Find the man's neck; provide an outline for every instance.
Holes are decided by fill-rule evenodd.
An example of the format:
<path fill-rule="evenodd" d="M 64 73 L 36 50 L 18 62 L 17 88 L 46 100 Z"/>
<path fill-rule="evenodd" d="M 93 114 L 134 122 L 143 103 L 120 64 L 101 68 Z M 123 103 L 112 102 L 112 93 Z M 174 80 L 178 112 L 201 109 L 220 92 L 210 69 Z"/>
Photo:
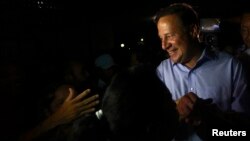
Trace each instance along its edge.
<path fill-rule="evenodd" d="M 200 45 L 200 47 L 197 47 L 196 50 L 193 51 L 193 57 L 190 58 L 189 61 L 188 61 L 182 64 L 184 65 L 190 69 L 193 69 L 196 65 L 202 53 L 203 49 Z"/>

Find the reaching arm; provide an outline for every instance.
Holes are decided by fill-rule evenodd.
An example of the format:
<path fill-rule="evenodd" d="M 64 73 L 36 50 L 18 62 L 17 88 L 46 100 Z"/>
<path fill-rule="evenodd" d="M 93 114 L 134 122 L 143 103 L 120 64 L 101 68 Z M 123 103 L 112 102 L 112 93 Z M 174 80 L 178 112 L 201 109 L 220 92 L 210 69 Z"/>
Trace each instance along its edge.
<path fill-rule="evenodd" d="M 88 89 L 82 92 L 82 93 L 75 97 L 73 97 L 73 89 L 69 87 L 69 94 L 65 101 L 63 103 L 55 112 L 36 127 L 24 134 L 20 137 L 20 141 L 30 141 L 48 131 L 58 126 L 59 125 L 65 124 L 70 122 L 85 114 L 90 113 L 95 111 L 95 107 L 99 102 L 99 100 L 97 100 L 99 96 L 97 95 L 92 96 L 88 98 L 84 98 L 90 93 L 90 89 Z"/>

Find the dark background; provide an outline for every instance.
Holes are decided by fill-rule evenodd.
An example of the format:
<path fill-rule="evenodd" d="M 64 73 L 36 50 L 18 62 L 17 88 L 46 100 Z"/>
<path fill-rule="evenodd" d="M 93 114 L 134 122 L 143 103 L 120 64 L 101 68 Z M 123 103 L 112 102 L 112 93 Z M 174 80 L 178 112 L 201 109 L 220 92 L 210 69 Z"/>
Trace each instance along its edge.
<path fill-rule="evenodd" d="M 158 9 L 164 7 L 173 2 L 186 2 L 192 4 L 195 9 L 199 12 L 201 18 L 222 18 L 227 24 L 225 32 L 224 42 L 230 42 L 234 41 L 239 44 L 238 24 L 239 14 L 249 6 L 248 0 L 231 0 L 221 4 L 224 1 L 214 0 L 181 0 L 148 0 L 142 1 L 136 0 L 98 1 L 94 0 L 90 1 L 84 0 L 80 1 L 68 0 L 0 0 L 0 78 L 1 102 L 0 106 L 2 110 L 0 111 L 1 115 L 0 121 L 2 130 L 1 140 L 10 140 L 15 138 L 19 132 L 18 128 L 29 124 L 25 122 L 19 123 L 21 121 L 32 121 L 32 111 L 37 103 L 36 103 L 43 91 L 46 84 L 51 83 L 53 76 L 51 74 L 56 74 L 58 70 L 54 70 L 55 66 L 64 60 L 71 58 L 79 58 L 91 64 L 98 53 L 104 50 L 116 49 L 120 49 L 120 44 L 125 42 L 125 48 L 132 48 L 136 46 L 140 43 L 140 39 L 144 38 L 144 46 L 160 50 L 160 43 L 157 36 L 156 28 L 151 19 Z M 116 56 L 123 58 L 120 54 Z"/>
<path fill-rule="evenodd" d="M 0 14 L 1 18 L 0 29 L 0 57 L 9 60 L 23 60 L 27 61 L 37 59 L 52 59 L 56 56 L 71 56 L 82 55 L 88 58 L 94 57 L 97 52 L 106 49 L 119 47 L 120 43 L 125 42 L 130 46 L 134 46 L 139 38 L 144 37 L 146 45 L 153 46 L 158 46 L 159 44 L 156 38 L 156 31 L 151 19 L 154 14 L 159 8 L 164 7 L 173 2 L 186 2 L 192 4 L 199 13 L 201 17 L 209 18 L 214 17 L 218 18 L 231 19 L 236 16 L 249 5 L 246 0 L 236 0 L 224 2 L 225 1 L 207 0 L 167 0 L 139 1 L 133 0 L 105 1 L 81 1 L 59 0 L 1 0 L 0 5 Z"/>

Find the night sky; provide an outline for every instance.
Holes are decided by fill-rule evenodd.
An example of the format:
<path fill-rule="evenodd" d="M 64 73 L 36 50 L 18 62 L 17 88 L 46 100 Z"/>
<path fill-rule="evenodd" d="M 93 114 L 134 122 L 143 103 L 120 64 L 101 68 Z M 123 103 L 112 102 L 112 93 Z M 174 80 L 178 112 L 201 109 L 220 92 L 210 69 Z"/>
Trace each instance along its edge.
<path fill-rule="evenodd" d="M 228 1 L 223 5 L 216 0 L 155 0 L 149 0 L 145 1 L 141 0 L 97 1 L 83 1 L 77 0 L 73 1 L 67 0 L 0 0 L 0 14 L 1 18 L 0 29 L 0 56 L 1 60 L 28 61 L 41 60 L 45 60 L 49 61 L 56 58 L 65 58 L 65 56 L 88 56 L 85 58 L 94 58 L 97 53 L 102 50 L 119 47 L 121 43 L 125 43 L 130 47 L 136 46 L 137 42 L 143 37 L 145 40 L 145 45 L 160 48 L 160 43 L 157 36 L 156 28 L 151 19 L 157 10 L 168 5 L 173 2 L 186 2 L 192 4 L 202 18 L 220 18 L 229 19 L 239 15 L 242 10 L 246 9 L 248 4 L 247 0 L 238 0 Z"/>

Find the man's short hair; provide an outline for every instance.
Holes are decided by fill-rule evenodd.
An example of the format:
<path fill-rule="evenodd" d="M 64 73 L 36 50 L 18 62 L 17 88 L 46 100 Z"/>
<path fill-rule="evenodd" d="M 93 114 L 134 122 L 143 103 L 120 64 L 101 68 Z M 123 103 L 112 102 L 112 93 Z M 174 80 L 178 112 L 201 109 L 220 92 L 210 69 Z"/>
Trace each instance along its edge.
<path fill-rule="evenodd" d="M 155 14 L 154 18 L 154 22 L 157 24 L 160 18 L 165 16 L 170 15 L 176 14 L 181 20 L 184 26 L 188 26 L 194 24 L 199 26 L 199 18 L 197 12 L 193 9 L 191 5 L 184 3 L 174 3 L 167 7 L 161 9 Z"/>

